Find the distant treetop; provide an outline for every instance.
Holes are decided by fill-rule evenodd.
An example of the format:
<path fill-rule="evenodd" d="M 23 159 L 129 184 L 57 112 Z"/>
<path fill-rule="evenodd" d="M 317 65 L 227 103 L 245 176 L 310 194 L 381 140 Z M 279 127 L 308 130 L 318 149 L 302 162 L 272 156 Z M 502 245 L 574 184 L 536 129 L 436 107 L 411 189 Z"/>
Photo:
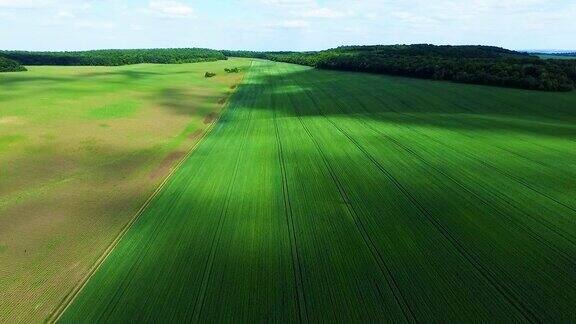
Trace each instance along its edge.
<path fill-rule="evenodd" d="M 262 52 L 222 51 L 226 56 L 252 57 L 312 66 L 317 68 L 366 72 L 439 80 L 547 91 L 570 91 L 576 86 L 576 60 L 543 60 L 536 56 L 492 46 L 438 46 L 427 44 L 417 44 L 415 45 L 391 45 L 345 46 L 317 52 Z"/>
<path fill-rule="evenodd" d="M 0 51 L 0 55 L 19 62 L 25 65 L 78 65 L 101 66 L 115 66 L 131 64 L 149 63 L 166 64 L 191 63 L 208 61 L 225 60 L 226 58 L 222 52 L 210 49 L 196 48 L 180 48 L 176 49 L 137 49 L 115 50 L 102 50 L 67 52 L 38 52 L 16 51 Z"/>
<path fill-rule="evenodd" d="M 23 65 L 95 65 L 110 66 L 145 63 L 172 64 L 224 60 L 228 57 L 247 57 L 286 62 L 328 69 L 377 73 L 419 78 L 548 91 L 570 91 L 576 87 L 576 60 L 546 60 L 534 55 L 491 46 L 439 46 L 427 44 L 413 45 L 385 45 L 345 46 L 321 51 L 303 52 L 293 52 L 287 51 L 271 52 L 216 50 L 198 48 L 103 50 L 68 52 L 46 52 L 0 51 L 0 57 L 5 57 L 0 64 L 0 71 L 9 70 L 24 70 Z M 563 57 L 576 55 L 563 53 Z"/>
<path fill-rule="evenodd" d="M 0 72 L 13 72 L 26 71 L 26 68 L 20 64 L 20 63 L 10 59 L 0 56 Z"/>

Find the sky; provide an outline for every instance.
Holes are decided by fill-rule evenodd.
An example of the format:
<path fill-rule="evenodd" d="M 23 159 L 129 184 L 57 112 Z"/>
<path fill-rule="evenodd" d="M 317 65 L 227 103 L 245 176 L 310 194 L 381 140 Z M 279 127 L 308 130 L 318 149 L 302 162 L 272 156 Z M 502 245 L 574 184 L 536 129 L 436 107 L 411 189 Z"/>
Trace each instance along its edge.
<path fill-rule="evenodd" d="M 201 47 L 221 49 L 268 50 L 319 50 L 343 45 L 394 44 L 424 43 L 462 45 L 491 45 L 520 50 L 576 50 L 576 0 L 319 0 L 52 0 L 0 0 L 0 49 L 39 50 L 78 50 L 112 48 L 142 48 Z"/>

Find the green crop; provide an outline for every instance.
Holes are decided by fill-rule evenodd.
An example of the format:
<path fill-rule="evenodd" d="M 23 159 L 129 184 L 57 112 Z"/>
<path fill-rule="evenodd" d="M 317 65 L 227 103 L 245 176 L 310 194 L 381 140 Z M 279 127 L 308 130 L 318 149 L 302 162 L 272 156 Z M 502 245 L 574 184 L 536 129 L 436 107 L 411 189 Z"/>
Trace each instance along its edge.
<path fill-rule="evenodd" d="M 220 121 L 147 208 L 62 315 L 61 322 L 401 322 L 408 321 L 431 322 L 571 322 L 575 319 L 576 278 L 576 93 L 547 93 L 332 71 L 321 71 L 290 64 L 255 61 Z"/>

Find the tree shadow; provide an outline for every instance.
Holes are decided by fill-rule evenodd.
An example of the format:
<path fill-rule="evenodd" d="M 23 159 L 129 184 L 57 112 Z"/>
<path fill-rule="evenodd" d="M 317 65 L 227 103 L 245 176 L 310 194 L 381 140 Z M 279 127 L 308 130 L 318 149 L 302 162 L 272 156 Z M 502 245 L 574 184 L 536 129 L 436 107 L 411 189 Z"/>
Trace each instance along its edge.
<path fill-rule="evenodd" d="M 86 73 L 82 73 L 77 76 L 83 78 L 98 78 L 105 77 L 103 78 L 110 77 L 122 77 L 122 80 L 113 82 L 123 82 L 127 80 L 125 79 L 132 80 L 139 80 L 146 79 L 159 76 L 172 74 L 174 73 L 163 73 L 146 71 L 132 70 L 119 70 L 115 71 L 91 72 Z"/>
<path fill-rule="evenodd" d="M 202 89 L 197 89 L 199 90 L 173 87 L 163 89 L 155 93 L 150 96 L 151 100 L 158 102 L 161 106 L 169 109 L 177 114 L 189 116 L 193 116 L 203 113 L 198 111 L 199 108 L 213 105 L 217 105 L 219 100 L 217 96 L 202 94 Z"/>
<path fill-rule="evenodd" d="M 4 88 L 5 91 L 16 86 L 23 83 L 38 82 L 66 82 L 73 81 L 69 78 L 65 77 L 37 76 L 20 75 L 16 76 L 11 75 L 7 77 L 0 78 L 0 89 Z"/>
<path fill-rule="evenodd" d="M 460 130 L 510 132 L 531 135 L 541 135 L 576 140 L 576 92 L 564 93 L 534 91 L 426 80 L 362 73 L 319 70 L 288 64 L 278 67 L 276 63 L 268 62 L 255 66 L 252 78 L 241 87 L 245 90 L 271 96 L 274 109 L 281 115 L 293 117 L 297 116 L 301 117 L 325 115 L 354 116 L 392 123 L 417 125 Z M 259 105 L 255 109 L 273 108 Z"/>

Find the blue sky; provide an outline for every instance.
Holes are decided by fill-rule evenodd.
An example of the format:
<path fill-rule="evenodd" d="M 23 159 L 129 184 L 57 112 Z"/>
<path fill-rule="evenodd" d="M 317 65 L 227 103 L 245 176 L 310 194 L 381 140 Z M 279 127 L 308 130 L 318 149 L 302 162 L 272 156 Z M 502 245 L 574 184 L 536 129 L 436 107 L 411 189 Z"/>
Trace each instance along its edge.
<path fill-rule="evenodd" d="M 265 50 L 310 50 L 327 48 L 348 44 L 396 44 L 401 43 L 470 44 L 496 45 L 514 49 L 576 49 L 576 0 L 334 0 L 330 1 L 308 0 L 123 0 L 0 0 L 0 49 L 51 50 L 72 50 L 110 48 L 192 47 Z"/>

